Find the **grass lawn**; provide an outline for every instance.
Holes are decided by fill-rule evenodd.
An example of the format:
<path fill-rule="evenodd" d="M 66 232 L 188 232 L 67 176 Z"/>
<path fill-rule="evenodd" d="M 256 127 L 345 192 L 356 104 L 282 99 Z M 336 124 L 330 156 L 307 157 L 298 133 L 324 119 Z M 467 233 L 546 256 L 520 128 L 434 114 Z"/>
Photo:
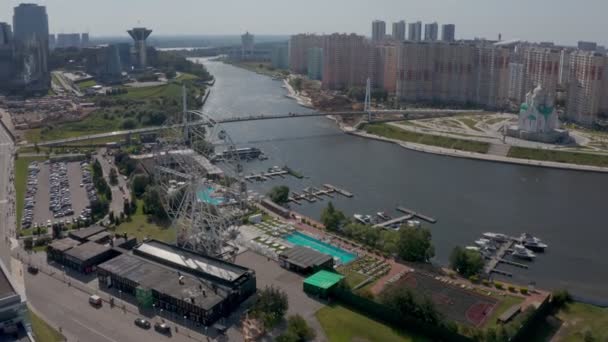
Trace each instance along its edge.
<path fill-rule="evenodd" d="M 373 320 L 339 305 L 327 306 L 317 311 L 316 316 L 322 327 L 330 342 L 352 342 L 350 341 L 389 342 L 420 341 L 428 341 L 428 339 L 420 336 L 409 334 L 395 330 L 383 324 Z"/>
<path fill-rule="evenodd" d="M 46 159 L 42 157 L 37 157 L 31 158 L 25 157 L 27 158 L 20 158 L 16 159 L 15 164 L 15 180 L 16 202 L 16 225 L 18 230 L 21 225 L 21 219 L 23 211 L 24 203 L 24 198 L 26 190 L 27 184 L 27 175 L 28 177 L 27 169 L 30 162 L 35 161 L 42 161 Z"/>
<path fill-rule="evenodd" d="M 592 341 L 608 341 L 608 308 L 603 308 L 581 303 L 572 302 L 568 304 L 558 312 L 556 316 L 562 323 L 560 330 L 557 332 L 560 341 L 569 342 L 580 341 L 584 340 L 585 333 L 590 333 L 593 337 Z"/>
<path fill-rule="evenodd" d="M 115 116 L 111 116 L 106 119 L 101 111 L 97 111 L 92 113 L 82 120 L 73 122 L 64 123 L 42 134 L 42 129 L 34 129 L 28 130 L 25 134 L 25 139 L 30 143 L 49 140 L 53 140 L 71 138 L 80 136 L 100 133 L 118 130 L 122 130 L 121 126 L 122 120 Z"/>
<path fill-rule="evenodd" d="M 29 313 L 32 325 L 33 333 L 37 341 L 46 342 L 56 342 L 65 341 L 65 337 L 49 325 L 43 320 L 30 310 Z"/>
<path fill-rule="evenodd" d="M 156 86 L 148 87 L 127 87 L 128 92 L 126 94 L 118 95 L 117 98 L 136 99 L 143 99 L 161 97 L 177 98 L 178 99 L 180 98 L 181 90 L 181 86 L 177 84 L 173 83 L 168 83 L 168 84 Z"/>
<path fill-rule="evenodd" d="M 475 126 L 477 122 L 476 120 L 471 118 L 466 117 L 462 117 L 457 119 L 471 129 L 475 131 L 483 132 L 483 131 Z"/>
<path fill-rule="evenodd" d="M 400 140 L 408 142 L 416 143 L 460 150 L 481 153 L 487 153 L 489 147 L 488 143 L 458 139 L 414 132 L 409 131 L 385 124 L 373 124 L 364 126 L 364 130 L 370 133 L 388 138 Z"/>
<path fill-rule="evenodd" d="M 176 239 L 176 234 L 174 229 L 158 225 L 152 222 L 148 222 L 148 217 L 143 212 L 143 204 L 142 200 L 137 200 L 137 209 L 135 214 L 131 216 L 131 222 L 122 222 L 115 230 L 116 233 L 126 233 L 130 236 L 135 236 L 140 241 L 147 237 L 167 242 L 174 242 Z"/>
<path fill-rule="evenodd" d="M 608 167 L 608 156 L 588 153 L 567 152 L 520 147 L 512 146 L 507 157 L 536 160 L 558 162 L 585 165 L 604 167 Z"/>
<path fill-rule="evenodd" d="M 96 82 L 94 79 L 90 79 L 92 80 L 88 80 L 76 83 L 81 90 L 83 90 L 87 88 L 92 87 L 98 84 Z"/>
<path fill-rule="evenodd" d="M 497 322 L 498 317 L 514 305 L 522 303 L 524 300 L 523 298 L 514 296 L 509 296 L 491 295 L 493 297 L 500 300 L 498 305 L 484 324 L 482 328 L 494 327 L 498 325 Z M 487 291 L 485 294 L 487 295 Z"/>
<path fill-rule="evenodd" d="M 198 79 L 199 77 L 195 75 L 187 73 L 180 72 L 180 75 L 174 79 L 177 81 L 181 81 L 192 80 Z"/>

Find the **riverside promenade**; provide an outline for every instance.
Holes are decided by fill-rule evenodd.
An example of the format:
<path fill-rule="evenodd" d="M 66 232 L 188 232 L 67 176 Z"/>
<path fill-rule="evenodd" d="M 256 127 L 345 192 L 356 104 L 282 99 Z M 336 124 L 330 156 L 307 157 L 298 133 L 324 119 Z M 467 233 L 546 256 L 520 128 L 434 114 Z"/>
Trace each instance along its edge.
<path fill-rule="evenodd" d="M 551 168 L 567 170 L 603 173 L 608 173 L 608 167 L 602 167 L 545 161 L 532 160 L 485 154 L 433 146 L 415 143 L 407 142 L 395 139 L 391 139 L 367 133 L 353 128 L 340 125 L 340 127 L 345 133 L 366 138 L 382 141 L 394 143 L 406 149 L 422 152 L 461 158 L 473 159 L 493 162 L 508 163 L 529 166 Z"/>

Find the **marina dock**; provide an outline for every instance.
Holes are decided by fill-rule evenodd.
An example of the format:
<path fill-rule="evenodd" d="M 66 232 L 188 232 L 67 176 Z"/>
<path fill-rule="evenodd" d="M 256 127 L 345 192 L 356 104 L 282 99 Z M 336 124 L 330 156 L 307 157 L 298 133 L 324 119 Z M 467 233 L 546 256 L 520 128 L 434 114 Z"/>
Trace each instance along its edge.
<path fill-rule="evenodd" d="M 297 178 L 296 174 L 292 170 L 287 167 L 281 168 L 273 167 L 275 168 L 270 168 L 267 172 L 263 172 L 253 173 L 244 177 L 245 180 L 250 182 L 259 181 L 264 181 L 271 180 L 277 177 L 283 178 L 287 175 L 291 175 Z"/>
<path fill-rule="evenodd" d="M 292 192 L 290 197 L 287 199 L 291 202 L 300 205 L 302 200 L 312 203 L 317 201 L 321 201 L 326 198 L 335 198 L 335 193 L 349 198 L 353 197 L 353 194 L 345 190 L 336 187 L 330 184 L 324 184 L 322 189 L 314 187 L 308 187 L 302 190 L 301 193 L 296 192 Z"/>
<path fill-rule="evenodd" d="M 386 228 L 396 224 L 401 224 L 413 218 L 414 216 L 410 214 L 407 215 L 399 217 L 380 223 L 373 225 L 373 228 Z"/>
<path fill-rule="evenodd" d="M 508 241 L 501 244 L 500 248 L 496 252 L 492 257 L 490 257 L 484 268 L 484 273 L 488 275 L 494 273 L 512 277 L 511 273 L 496 269 L 499 264 L 505 264 L 521 268 L 528 269 L 529 266 L 525 264 L 515 262 L 510 260 L 504 259 L 504 257 L 508 252 L 512 251 L 513 246 L 520 240 L 510 237 Z"/>
<path fill-rule="evenodd" d="M 418 212 L 416 212 L 410 209 L 402 207 L 398 207 L 397 210 L 404 213 L 413 216 L 411 217 L 416 217 L 420 219 L 430 223 L 434 224 L 438 221 L 436 219 Z"/>

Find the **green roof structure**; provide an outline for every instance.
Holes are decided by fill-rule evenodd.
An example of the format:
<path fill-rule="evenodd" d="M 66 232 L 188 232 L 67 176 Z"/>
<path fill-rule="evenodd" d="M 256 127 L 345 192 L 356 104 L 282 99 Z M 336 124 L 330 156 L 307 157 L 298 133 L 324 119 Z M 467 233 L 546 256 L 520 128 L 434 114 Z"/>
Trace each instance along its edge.
<path fill-rule="evenodd" d="M 341 275 L 336 273 L 322 270 L 309 277 L 304 280 L 304 284 L 309 285 L 326 290 L 332 287 L 341 281 L 345 277 Z"/>

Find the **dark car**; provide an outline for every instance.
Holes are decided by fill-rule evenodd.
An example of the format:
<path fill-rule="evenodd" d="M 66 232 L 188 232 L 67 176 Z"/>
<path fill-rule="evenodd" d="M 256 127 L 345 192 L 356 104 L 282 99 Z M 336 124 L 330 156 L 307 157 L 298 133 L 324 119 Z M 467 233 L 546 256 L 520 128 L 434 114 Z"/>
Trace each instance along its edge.
<path fill-rule="evenodd" d="M 135 318 L 134 324 L 141 328 L 145 329 L 149 329 L 151 326 L 150 322 L 145 319 L 141 318 L 137 318 L 136 320 Z"/>
<path fill-rule="evenodd" d="M 156 322 L 154 325 L 154 328 L 157 332 L 168 335 L 171 334 L 171 328 L 165 323 Z"/>
<path fill-rule="evenodd" d="M 36 275 L 39 271 L 38 267 L 31 265 L 30 264 L 27 268 L 27 271 L 32 274 Z"/>

